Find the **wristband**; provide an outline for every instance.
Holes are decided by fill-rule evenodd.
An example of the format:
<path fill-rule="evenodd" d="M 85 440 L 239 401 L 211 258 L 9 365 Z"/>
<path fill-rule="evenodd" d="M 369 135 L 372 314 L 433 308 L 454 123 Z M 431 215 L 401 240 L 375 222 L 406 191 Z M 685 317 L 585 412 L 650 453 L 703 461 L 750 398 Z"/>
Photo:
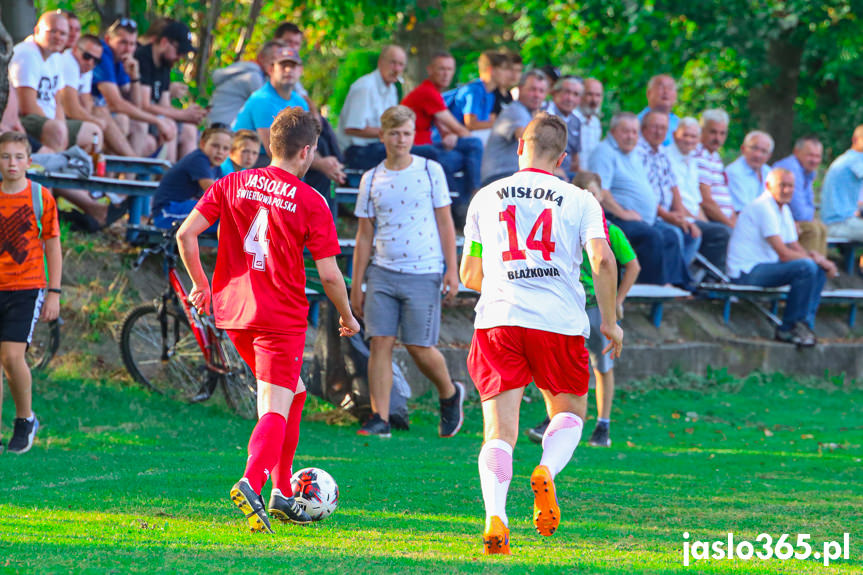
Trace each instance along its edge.
<path fill-rule="evenodd" d="M 62 290 L 58 288 L 49 288 L 46 290 L 50 293 L 62 294 Z"/>
<path fill-rule="evenodd" d="M 140 82 L 140 78 L 136 78 L 134 79 L 130 79 L 130 83 L 135 83 Z"/>

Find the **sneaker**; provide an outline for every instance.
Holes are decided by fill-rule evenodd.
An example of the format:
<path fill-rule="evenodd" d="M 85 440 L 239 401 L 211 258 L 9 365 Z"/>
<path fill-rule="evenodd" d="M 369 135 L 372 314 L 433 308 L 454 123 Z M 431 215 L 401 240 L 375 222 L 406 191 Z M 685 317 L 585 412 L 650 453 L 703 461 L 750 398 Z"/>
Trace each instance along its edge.
<path fill-rule="evenodd" d="M 797 346 L 802 347 L 814 347 L 817 343 L 817 339 L 811 328 L 804 322 L 798 322 L 795 326 L 798 338 Z"/>
<path fill-rule="evenodd" d="M 263 504 L 263 501 L 260 495 L 254 492 L 246 478 L 243 478 L 233 486 L 230 492 L 230 496 L 232 501 L 239 509 L 247 519 L 252 532 L 256 532 L 273 533 L 269 518 Z"/>
<path fill-rule="evenodd" d="M 453 383 L 456 392 L 452 397 L 440 400 L 440 414 L 439 435 L 446 438 L 455 436 L 461 428 L 464 420 L 463 405 L 465 394 L 465 389 L 463 384 L 454 380 Z"/>
<path fill-rule="evenodd" d="M 374 413 L 361 427 L 357 432 L 358 435 L 367 436 L 377 436 L 383 438 L 391 438 L 391 427 L 389 422 L 383 420 L 378 414 Z"/>
<path fill-rule="evenodd" d="M 13 435 L 9 442 L 8 449 L 10 453 L 23 454 L 30 450 L 34 442 L 36 432 L 39 427 L 39 423 L 34 414 L 32 421 L 22 418 L 15 418 Z"/>
<path fill-rule="evenodd" d="M 311 524 L 312 520 L 308 513 L 297 503 L 295 497 L 285 497 L 279 490 L 275 489 L 272 492 L 268 507 L 269 514 L 278 519 L 283 523 L 292 523 L 301 525 Z"/>
<path fill-rule="evenodd" d="M 406 413 L 405 415 L 395 413 L 391 413 L 389 418 L 389 422 L 392 429 L 396 430 L 405 431 L 409 431 L 409 417 Z"/>
<path fill-rule="evenodd" d="M 544 421 L 538 425 L 532 428 L 528 429 L 527 434 L 530 440 L 535 443 L 541 444 L 544 436 L 545 431 L 550 423 L 550 418 L 546 417 Z"/>
<path fill-rule="evenodd" d="M 489 527 L 484 533 L 483 538 L 484 554 L 499 554 L 510 555 L 509 538 L 509 530 L 498 516 L 492 516 Z"/>
<path fill-rule="evenodd" d="M 601 447 L 611 447 L 611 442 L 609 434 L 609 426 L 605 425 L 597 424 L 588 442 L 589 445 Z"/>
<path fill-rule="evenodd" d="M 549 470 L 546 466 L 540 465 L 535 468 L 531 476 L 531 487 L 534 493 L 534 515 L 533 522 L 540 535 L 551 536 L 558 527 L 560 519 L 560 511 L 557 500 L 554 482 Z"/>

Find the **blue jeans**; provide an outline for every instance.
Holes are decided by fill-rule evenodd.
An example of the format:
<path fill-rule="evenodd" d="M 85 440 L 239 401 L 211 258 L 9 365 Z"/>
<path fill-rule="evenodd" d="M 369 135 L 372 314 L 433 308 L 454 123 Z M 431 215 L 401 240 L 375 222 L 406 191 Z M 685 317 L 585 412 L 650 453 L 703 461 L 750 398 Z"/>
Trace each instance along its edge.
<path fill-rule="evenodd" d="M 726 264 L 727 247 L 730 237 L 731 231 L 729 227 L 721 223 L 697 220 L 696 222 L 702 233 L 702 239 L 699 251 L 710 262 L 721 270 L 725 270 Z"/>
<path fill-rule="evenodd" d="M 641 266 L 641 272 L 638 277 L 638 283 L 662 285 L 671 284 L 687 289 L 691 288 L 691 278 L 681 255 L 680 242 L 676 234 L 669 225 L 659 225 L 659 219 L 653 226 L 642 220 L 634 221 L 619 219 L 607 213 L 606 216 L 609 221 L 620 227 L 635 251 Z"/>
<path fill-rule="evenodd" d="M 438 161 L 444 169 L 450 190 L 458 192 L 459 196 L 453 199 L 454 203 L 465 204 L 469 203 L 471 196 L 480 186 L 480 174 L 483 151 L 483 143 L 476 137 L 458 138 L 456 146 L 451 150 L 445 149 L 442 144 L 433 144 L 438 154 Z M 456 180 L 453 176 L 457 171 L 463 171 L 464 179 Z"/>
<path fill-rule="evenodd" d="M 738 278 L 733 279 L 733 283 L 769 287 L 775 287 L 790 285 L 790 291 L 787 298 L 782 323 L 780 330 L 785 331 L 790 330 L 798 321 L 804 321 L 810 328 L 814 327 L 815 316 L 821 297 L 821 293 L 826 281 L 826 273 L 812 260 L 807 258 L 784 262 L 759 264 L 752 268 L 749 273 L 744 273 Z"/>
<path fill-rule="evenodd" d="M 696 237 L 684 232 L 681 228 L 668 223 L 658 218 L 655 223 L 655 227 L 668 228 L 677 236 L 682 257 L 687 266 L 692 263 L 698 251 L 702 241 L 702 236 Z"/>

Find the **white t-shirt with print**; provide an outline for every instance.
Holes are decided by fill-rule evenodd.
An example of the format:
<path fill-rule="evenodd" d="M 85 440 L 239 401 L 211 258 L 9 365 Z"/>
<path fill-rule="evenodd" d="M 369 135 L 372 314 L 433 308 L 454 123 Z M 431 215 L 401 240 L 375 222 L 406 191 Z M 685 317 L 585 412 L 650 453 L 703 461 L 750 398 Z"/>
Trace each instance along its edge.
<path fill-rule="evenodd" d="M 509 177 L 496 181 L 477 192 L 469 206 L 465 231 L 465 250 L 470 250 L 471 242 L 481 243 L 483 277 L 481 295 L 476 308 L 475 327 L 480 329 L 502 326 L 517 326 L 568 335 L 589 336 L 590 328 L 585 309 L 585 294 L 579 278 L 583 250 L 590 239 L 608 239 L 602 208 L 591 194 L 546 172 L 534 170 L 522 170 Z"/>
<path fill-rule="evenodd" d="M 359 187 L 355 211 L 357 217 L 374 219 L 375 233 L 373 263 L 389 270 L 412 274 L 439 273 L 443 271 L 444 258 L 434 210 L 451 204 L 448 186 L 442 166 L 436 162 L 412 155 L 412 163 L 406 168 L 398 171 L 386 169 L 384 161 L 364 174 Z"/>
<path fill-rule="evenodd" d="M 756 265 L 764 263 L 776 263 L 780 261 L 779 256 L 765 238 L 778 235 L 785 244 L 797 241 L 798 237 L 794 220 L 789 205 L 780 206 L 769 192 L 765 191 L 760 196 L 744 207 L 740 213 L 728 244 L 727 265 L 729 277 L 736 278 L 745 273 L 749 273 Z"/>
<path fill-rule="evenodd" d="M 9 65 L 9 77 L 13 88 L 26 87 L 36 90 L 37 94 L 37 102 L 47 118 L 53 119 L 56 115 L 56 94 L 64 85 L 62 67 L 62 55 L 54 53 L 47 60 L 43 59 L 40 49 L 31 36 L 15 46 L 12 58 Z"/>
<path fill-rule="evenodd" d="M 68 49 L 61 54 L 64 85 L 73 87 L 77 90 L 79 94 L 87 94 L 91 93 L 92 81 L 92 71 L 82 74 L 81 73 L 79 64 L 72 53 L 72 49 Z"/>

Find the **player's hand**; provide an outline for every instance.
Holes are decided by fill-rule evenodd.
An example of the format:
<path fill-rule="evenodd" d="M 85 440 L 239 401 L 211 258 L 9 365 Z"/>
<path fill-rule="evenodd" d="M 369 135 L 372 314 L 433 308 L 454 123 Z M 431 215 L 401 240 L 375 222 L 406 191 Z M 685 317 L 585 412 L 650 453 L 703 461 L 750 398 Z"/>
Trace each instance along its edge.
<path fill-rule="evenodd" d="M 361 319 L 364 317 L 363 310 L 365 295 L 362 290 L 361 285 L 357 284 L 353 284 L 350 296 L 350 305 L 353 312 L 356 317 Z"/>
<path fill-rule="evenodd" d="M 457 271 L 454 269 L 448 269 L 443 279 L 442 293 L 444 294 L 444 303 L 448 305 L 453 303 L 459 291 L 459 280 Z"/>
<path fill-rule="evenodd" d="M 340 315 L 339 321 L 340 325 L 339 332 L 341 337 L 350 337 L 356 334 L 361 330 L 358 322 L 355 317 L 352 315 L 346 319 Z"/>
<path fill-rule="evenodd" d="M 41 309 L 40 318 L 41 321 L 52 321 L 58 318 L 59 314 L 59 304 L 60 294 L 49 292 L 45 295 L 45 300 Z"/>
<path fill-rule="evenodd" d="M 447 150 L 451 150 L 455 148 L 458 142 L 458 136 L 455 134 L 447 134 L 442 137 L 442 143 L 443 147 Z"/>
<path fill-rule="evenodd" d="M 159 132 L 162 141 L 165 142 L 176 139 L 176 124 L 172 119 L 164 118 L 158 118 L 156 126 Z"/>
<path fill-rule="evenodd" d="M 601 333 L 607 338 L 611 340 L 602 353 L 605 354 L 611 351 L 611 358 L 616 359 L 620 357 L 622 351 L 623 337 L 624 336 L 622 328 L 618 324 L 607 325 L 603 322 L 600 328 Z"/>
<path fill-rule="evenodd" d="M 193 305 L 200 314 L 205 315 L 209 315 L 211 295 L 209 283 L 205 285 L 201 286 L 194 285 L 188 297 L 189 302 Z"/>

